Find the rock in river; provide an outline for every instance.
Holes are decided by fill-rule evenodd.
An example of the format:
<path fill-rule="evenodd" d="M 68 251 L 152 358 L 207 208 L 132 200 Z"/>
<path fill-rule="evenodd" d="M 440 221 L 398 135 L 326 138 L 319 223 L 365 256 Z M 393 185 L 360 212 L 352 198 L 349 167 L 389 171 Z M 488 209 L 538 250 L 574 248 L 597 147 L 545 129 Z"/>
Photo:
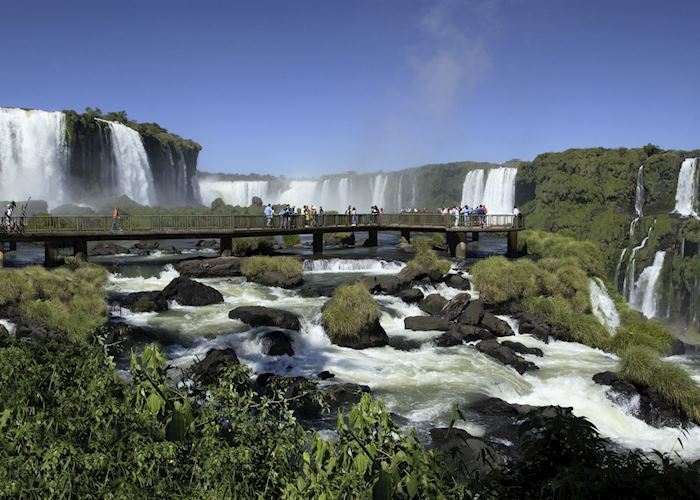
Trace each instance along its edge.
<path fill-rule="evenodd" d="M 258 306 L 241 306 L 229 312 L 229 318 L 233 319 L 237 319 L 253 327 L 264 326 L 268 326 L 295 331 L 299 331 L 301 327 L 299 319 L 295 314 L 287 311 Z"/>
<path fill-rule="evenodd" d="M 180 305 L 193 306 L 201 306 L 225 302 L 223 296 L 218 290 L 193 280 L 186 278 L 178 277 L 171 281 L 169 285 L 162 291 L 163 296 L 168 300 L 176 300 Z"/>

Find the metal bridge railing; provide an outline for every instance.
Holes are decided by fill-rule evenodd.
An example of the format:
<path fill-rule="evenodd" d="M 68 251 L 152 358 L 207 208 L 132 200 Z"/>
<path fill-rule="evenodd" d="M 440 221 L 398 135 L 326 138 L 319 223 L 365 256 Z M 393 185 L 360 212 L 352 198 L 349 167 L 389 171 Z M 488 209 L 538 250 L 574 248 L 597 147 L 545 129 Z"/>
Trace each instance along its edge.
<path fill-rule="evenodd" d="M 381 215 L 361 214 L 354 216 L 341 214 L 306 216 L 301 214 L 286 217 L 275 215 L 269 220 L 264 216 L 242 215 L 123 215 L 119 224 L 119 231 L 126 232 L 181 233 L 200 231 L 210 232 L 255 229 L 295 229 L 320 227 L 345 228 L 349 231 L 356 226 L 368 226 L 375 225 L 387 228 L 446 228 L 463 227 L 467 229 L 489 228 L 494 229 L 524 228 L 524 217 L 510 215 L 458 216 L 418 213 L 382 214 Z M 79 232 L 92 233 L 108 232 L 112 230 L 113 221 L 111 216 L 35 216 L 27 218 L 22 231 L 24 235 Z"/>

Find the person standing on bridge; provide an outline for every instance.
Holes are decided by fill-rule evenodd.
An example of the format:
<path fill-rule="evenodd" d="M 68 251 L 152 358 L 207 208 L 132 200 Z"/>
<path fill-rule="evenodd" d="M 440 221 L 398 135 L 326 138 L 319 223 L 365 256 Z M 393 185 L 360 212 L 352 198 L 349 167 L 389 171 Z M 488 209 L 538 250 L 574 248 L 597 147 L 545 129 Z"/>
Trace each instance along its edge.
<path fill-rule="evenodd" d="M 264 212 L 266 220 L 266 225 L 267 227 L 271 227 L 272 223 L 273 209 L 272 209 L 270 204 L 269 204 L 265 207 Z"/>
<path fill-rule="evenodd" d="M 15 201 L 11 201 L 7 206 L 5 214 L 6 224 L 6 225 L 9 232 L 12 228 L 12 219 L 14 208 L 16 208 L 16 204 Z"/>
<path fill-rule="evenodd" d="M 120 211 L 116 206 L 113 210 L 112 215 L 112 222 L 111 231 L 117 231 L 121 230 L 120 222 L 121 214 L 120 216 Z"/>
<path fill-rule="evenodd" d="M 352 207 L 351 212 L 351 222 L 352 226 L 356 226 L 357 224 L 357 211 L 355 207 Z"/>

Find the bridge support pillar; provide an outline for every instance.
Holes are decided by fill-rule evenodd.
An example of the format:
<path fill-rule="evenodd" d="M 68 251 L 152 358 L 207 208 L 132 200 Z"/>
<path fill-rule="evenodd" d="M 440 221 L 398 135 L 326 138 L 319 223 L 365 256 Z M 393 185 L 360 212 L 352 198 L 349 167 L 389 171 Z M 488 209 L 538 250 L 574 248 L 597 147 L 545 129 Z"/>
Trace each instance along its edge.
<path fill-rule="evenodd" d="M 517 240 L 518 232 L 516 231 L 509 231 L 507 234 L 507 257 L 517 257 L 518 253 L 518 238 Z"/>
<path fill-rule="evenodd" d="M 221 256 L 226 257 L 231 256 L 232 252 L 232 237 L 224 237 L 220 239 L 219 252 Z"/>
<path fill-rule="evenodd" d="M 4 266 L 4 243 L 0 244 L 0 268 L 3 268 Z"/>
<path fill-rule="evenodd" d="M 374 247 L 378 246 L 378 230 L 376 229 L 369 229 L 368 234 L 368 239 L 365 245 L 365 246 L 370 247 Z"/>
<path fill-rule="evenodd" d="M 78 240 L 73 243 L 73 254 L 76 260 L 83 262 L 85 262 L 88 260 L 88 256 L 87 241 L 85 240 Z"/>
<path fill-rule="evenodd" d="M 454 258 L 462 259 L 466 258 L 467 244 L 467 234 L 459 232 L 449 231 L 447 234 L 447 242 L 449 250 L 450 256 Z"/>
<path fill-rule="evenodd" d="M 9 249 L 12 253 L 12 251 L 17 251 L 17 242 L 13 242 L 15 241 L 9 243 Z"/>
<path fill-rule="evenodd" d="M 45 241 L 44 248 L 45 252 L 45 256 L 44 263 L 45 267 L 55 267 L 61 264 L 59 256 L 58 247 L 51 243 Z"/>
<path fill-rule="evenodd" d="M 322 254 L 323 252 L 323 233 L 321 232 L 314 232 L 313 235 L 313 253 L 316 254 Z"/>
<path fill-rule="evenodd" d="M 408 242 L 410 242 L 411 236 L 411 232 L 408 230 L 401 230 L 401 237 L 405 239 Z"/>
<path fill-rule="evenodd" d="M 476 231 L 478 232 L 472 232 L 472 241 L 479 241 L 480 237 L 480 232 Z"/>

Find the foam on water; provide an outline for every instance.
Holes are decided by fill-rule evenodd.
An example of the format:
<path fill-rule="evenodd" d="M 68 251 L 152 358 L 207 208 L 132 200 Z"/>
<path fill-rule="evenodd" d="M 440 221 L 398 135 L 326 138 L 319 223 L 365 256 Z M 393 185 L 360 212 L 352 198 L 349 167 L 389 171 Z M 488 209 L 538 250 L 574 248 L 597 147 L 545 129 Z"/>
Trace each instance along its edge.
<path fill-rule="evenodd" d="M 8 320 L 6 319 L 0 319 L 0 326 L 3 326 L 11 336 L 14 336 L 16 329 L 16 325 Z"/>
<path fill-rule="evenodd" d="M 303 265 L 304 272 L 311 273 L 344 273 L 353 272 L 379 274 L 380 273 L 397 273 L 406 266 L 403 262 L 389 261 L 377 259 L 343 259 L 333 258 L 331 259 L 310 259 L 304 260 Z"/>

